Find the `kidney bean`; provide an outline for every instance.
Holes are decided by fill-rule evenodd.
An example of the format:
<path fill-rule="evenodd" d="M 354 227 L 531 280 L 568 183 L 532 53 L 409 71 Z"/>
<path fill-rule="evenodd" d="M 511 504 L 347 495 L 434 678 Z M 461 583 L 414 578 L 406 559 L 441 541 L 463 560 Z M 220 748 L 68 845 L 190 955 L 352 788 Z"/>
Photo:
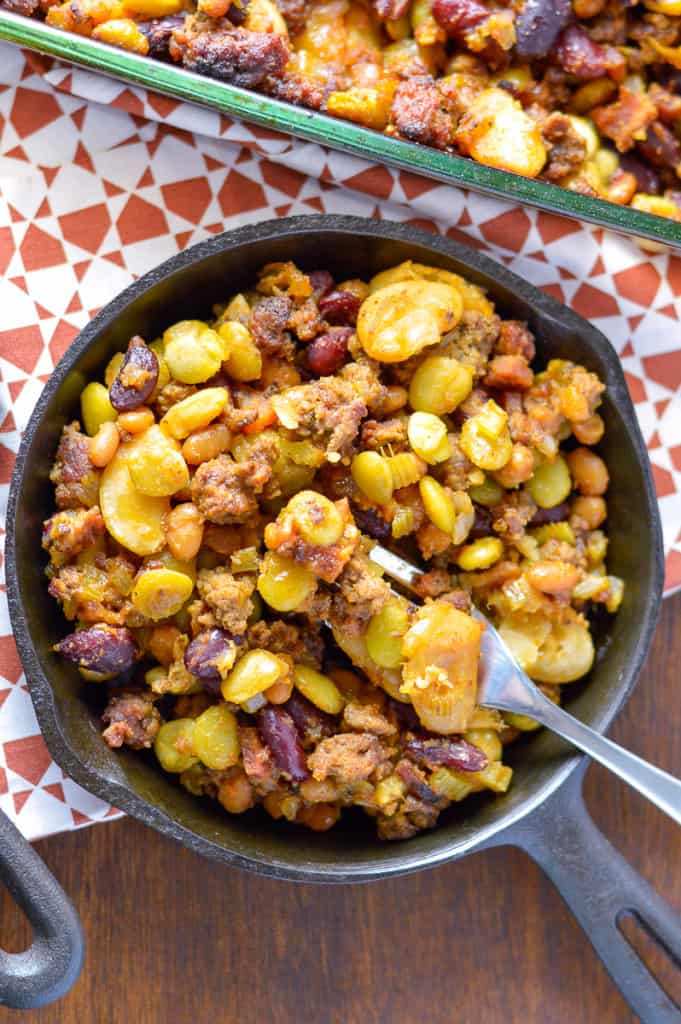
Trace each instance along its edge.
<path fill-rule="evenodd" d="M 335 731 L 335 725 L 332 717 L 319 709 L 304 697 L 295 689 L 289 699 L 282 707 L 290 716 L 294 722 L 299 733 L 304 740 L 312 739 L 316 740 L 333 735 Z"/>
<path fill-rule="evenodd" d="M 523 59 L 543 58 L 547 56 L 560 32 L 567 26 L 572 16 L 572 7 L 571 0 L 527 0 L 515 23 L 516 35 L 516 53 Z"/>
<path fill-rule="evenodd" d="M 329 293 L 321 298 L 318 303 L 320 313 L 328 323 L 335 325 L 346 325 L 355 326 L 361 302 L 358 296 L 348 291 L 337 290 Z"/>
<path fill-rule="evenodd" d="M 185 16 L 181 15 L 172 15 L 165 17 L 136 23 L 138 28 L 145 36 L 149 43 L 149 56 L 155 59 L 167 61 L 171 60 L 169 46 L 174 30 L 183 25 Z"/>
<path fill-rule="evenodd" d="M 416 712 L 411 703 L 407 703 L 393 699 L 395 698 L 387 697 L 388 703 L 394 712 L 402 729 L 408 729 L 414 731 L 418 730 L 420 726 L 420 721 Z"/>
<path fill-rule="evenodd" d="M 649 66 L 652 81 L 657 83 L 673 93 L 681 94 L 681 70 L 675 68 L 668 64 L 655 62 Z"/>
<path fill-rule="evenodd" d="M 310 776 L 301 742 L 292 717 L 284 710 L 284 706 L 270 706 L 260 709 L 257 717 L 259 733 L 264 743 L 266 743 L 279 769 L 288 774 L 293 781 L 302 782 Z"/>
<path fill-rule="evenodd" d="M 659 193 L 661 189 L 660 177 L 654 169 L 640 160 L 634 155 L 630 153 L 620 154 L 620 166 L 623 171 L 633 174 L 636 179 L 638 191 L 654 195 Z"/>
<path fill-rule="evenodd" d="M 349 341 L 353 330 L 349 327 L 336 327 L 318 337 L 309 345 L 306 355 L 307 366 L 314 375 L 325 376 L 333 374 L 341 365 L 346 357 Z"/>
<path fill-rule="evenodd" d="M 34 14 L 39 9 L 39 0 L 2 0 L 0 7 L 5 10 L 28 17 Z"/>
<path fill-rule="evenodd" d="M 381 541 L 385 541 L 391 537 L 391 524 L 388 522 L 373 509 L 361 509 L 353 505 L 353 516 L 357 525 L 362 532 L 375 539 Z"/>
<path fill-rule="evenodd" d="M 462 39 L 465 35 L 488 19 L 490 15 L 490 10 L 478 0 L 434 0 L 432 11 L 433 16 L 436 21 L 451 37 Z"/>
<path fill-rule="evenodd" d="M 566 73 L 572 74 L 581 79 L 588 80 L 597 78 L 607 75 L 609 71 L 610 54 L 604 47 L 592 40 L 584 28 L 574 24 L 564 30 L 557 40 L 553 50 L 553 54 L 557 61 Z"/>
<path fill-rule="evenodd" d="M 218 666 L 219 659 L 227 656 L 234 645 L 240 645 L 244 638 L 240 636 L 233 636 L 225 630 L 220 628 L 213 628 L 202 632 L 191 641 L 184 654 L 184 661 L 186 669 L 205 683 L 211 691 L 217 692 L 221 678 Z"/>
<path fill-rule="evenodd" d="M 246 20 L 247 14 L 247 3 L 244 3 L 243 6 L 238 6 L 233 2 L 228 9 L 225 17 L 234 25 L 239 26 Z"/>
<path fill-rule="evenodd" d="M 331 274 L 325 270 L 311 271 L 308 276 L 313 288 L 313 296 L 318 300 L 329 292 L 333 290 L 335 282 Z"/>
<path fill-rule="evenodd" d="M 566 502 L 548 509 L 538 508 L 529 525 L 532 527 L 558 522 L 568 519 L 570 514 L 570 505 Z"/>
<path fill-rule="evenodd" d="M 637 151 L 651 164 L 658 167 L 676 169 L 681 162 L 681 146 L 670 130 L 661 121 L 656 121 L 648 128 L 645 140 L 637 143 Z"/>
<path fill-rule="evenodd" d="M 442 766 L 462 771 L 481 771 L 488 765 L 488 758 L 480 749 L 463 739 L 448 737 L 429 738 L 414 736 L 407 740 L 404 746 L 405 753 L 414 761 L 419 764 L 423 764 L 432 769 Z"/>
<path fill-rule="evenodd" d="M 130 668 L 140 656 L 132 633 L 128 628 L 99 624 L 92 627 L 72 633 L 54 646 L 54 650 L 68 660 L 77 664 L 80 668 L 107 675 L 119 674 Z"/>
<path fill-rule="evenodd" d="M 110 402 L 118 412 L 130 411 L 144 404 L 151 395 L 158 381 L 159 366 L 156 354 L 146 346 L 142 338 L 136 336 L 131 339 L 119 371 L 110 388 Z"/>
<path fill-rule="evenodd" d="M 493 518 L 489 510 L 482 506 L 475 505 L 475 518 L 473 524 L 466 540 L 470 541 L 491 535 L 492 533 L 492 524 Z"/>

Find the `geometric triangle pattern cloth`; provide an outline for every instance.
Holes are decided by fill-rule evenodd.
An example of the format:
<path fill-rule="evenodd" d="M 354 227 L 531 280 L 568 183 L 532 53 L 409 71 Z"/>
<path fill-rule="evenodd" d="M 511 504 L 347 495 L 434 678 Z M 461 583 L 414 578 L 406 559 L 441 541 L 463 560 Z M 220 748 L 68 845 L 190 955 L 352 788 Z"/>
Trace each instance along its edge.
<path fill-rule="evenodd" d="M 97 311 L 138 276 L 189 245 L 227 229 L 272 218 L 316 212 L 354 214 L 417 224 L 486 252 L 593 323 L 609 338 L 621 359 L 651 459 L 664 529 L 667 594 L 681 585 L 681 256 L 642 250 L 636 242 L 604 230 L 439 183 L 230 119 L 212 110 L 173 100 L 0 43 L 0 544 L 3 539 L 9 479 L 22 432 L 44 384 L 67 346 Z M 30 839 L 116 817 L 119 812 L 83 791 L 52 762 L 40 734 L 10 630 L 3 561 L 0 553 L 0 806 Z"/>

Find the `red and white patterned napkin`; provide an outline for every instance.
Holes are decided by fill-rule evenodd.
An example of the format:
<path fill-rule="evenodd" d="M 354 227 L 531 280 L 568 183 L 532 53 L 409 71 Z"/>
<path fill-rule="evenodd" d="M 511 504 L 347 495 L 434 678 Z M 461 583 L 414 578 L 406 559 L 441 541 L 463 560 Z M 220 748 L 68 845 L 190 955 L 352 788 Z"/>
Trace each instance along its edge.
<path fill-rule="evenodd" d="M 175 101 L 0 44 L 0 508 L 3 518 L 12 466 L 21 434 L 42 387 L 62 353 L 93 314 L 136 277 L 178 251 L 210 235 L 248 222 L 310 212 L 349 213 L 415 223 L 485 250 L 536 285 L 570 305 L 608 335 L 621 358 L 650 453 L 664 527 L 667 556 L 667 593 L 681 584 L 681 256 L 646 253 L 625 238 L 548 214 L 527 210 L 227 119 L 219 113 Z M 81 826 L 118 814 L 69 780 L 51 760 L 40 735 L 11 634 L 3 582 L 0 598 L 0 806 L 30 839 Z"/>

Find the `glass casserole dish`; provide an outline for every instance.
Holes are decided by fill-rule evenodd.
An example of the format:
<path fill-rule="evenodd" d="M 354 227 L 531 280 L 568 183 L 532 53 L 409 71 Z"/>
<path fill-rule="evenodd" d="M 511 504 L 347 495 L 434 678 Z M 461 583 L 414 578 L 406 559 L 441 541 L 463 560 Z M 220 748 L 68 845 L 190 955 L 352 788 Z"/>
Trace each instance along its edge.
<path fill-rule="evenodd" d="M 537 179 L 528 178 L 477 163 L 470 159 L 383 134 L 354 123 L 301 107 L 133 53 L 106 45 L 94 39 L 61 31 L 41 22 L 0 9 L 0 38 L 21 46 L 178 99 L 204 105 L 232 117 L 362 157 L 372 161 L 397 167 L 447 184 L 465 187 L 511 201 L 612 229 L 630 236 L 681 249 L 681 223 L 562 188 Z"/>

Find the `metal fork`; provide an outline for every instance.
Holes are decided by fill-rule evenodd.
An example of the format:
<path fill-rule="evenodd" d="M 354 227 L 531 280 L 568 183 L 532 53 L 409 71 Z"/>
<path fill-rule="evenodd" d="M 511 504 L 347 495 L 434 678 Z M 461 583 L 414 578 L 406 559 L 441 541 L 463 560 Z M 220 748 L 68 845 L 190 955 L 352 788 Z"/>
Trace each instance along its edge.
<path fill-rule="evenodd" d="M 493 626 L 476 608 L 472 615 L 486 624 L 482 639 L 482 656 L 477 701 L 481 705 L 529 716 L 581 749 L 630 785 L 674 820 L 681 825 L 681 781 L 664 772 L 609 740 L 581 722 L 545 696 L 521 668 Z M 409 589 L 414 589 L 424 571 L 377 544 L 369 556 L 393 579 Z"/>

